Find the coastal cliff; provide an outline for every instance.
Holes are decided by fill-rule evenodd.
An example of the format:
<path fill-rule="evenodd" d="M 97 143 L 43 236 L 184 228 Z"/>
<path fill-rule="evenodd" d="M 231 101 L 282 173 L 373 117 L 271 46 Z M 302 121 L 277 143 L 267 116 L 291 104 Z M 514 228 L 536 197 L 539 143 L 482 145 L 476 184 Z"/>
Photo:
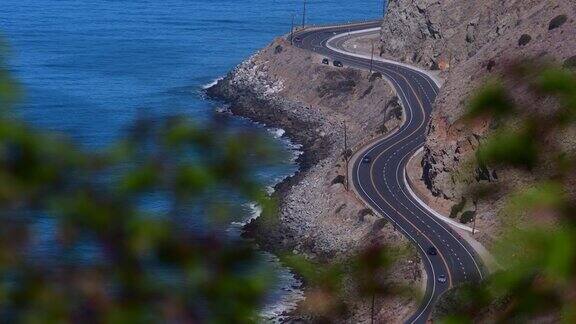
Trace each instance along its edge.
<path fill-rule="evenodd" d="M 298 160 L 301 171 L 276 186 L 273 196 L 279 201 L 278 216 L 272 221 L 267 217 L 257 218 L 245 227 L 245 235 L 255 239 L 262 248 L 281 254 L 295 253 L 322 263 L 329 263 L 351 257 L 374 242 L 383 243 L 395 250 L 410 250 L 411 252 L 393 265 L 386 280 L 391 283 L 419 289 L 422 283 L 420 259 L 407 240 L 388 223 L 378 217 L 345 188 L 346 171 L 344 137 L 345 132 L 349 152 L 374 137 L 383 135 L 399 126 L 403 118 L 403 111 L 394 92 L 381 75 L 344 67 L 338 68 L 321 64 L 323 57 L 294 47 L 281 38 L 271 44 L 242 63 L 220 82 L 208 90 L 209 95 L 229 103 L 231 112 L 274 127 L 283 128 L 290 139 L 301 145 L 303 153 Z M 413 298 L 400 296 L 376 301 L 378 320 L 389 322 L 399 322 L 411 315 L 418 302 Z M 344 321 L 360 322 L 368 320 L 370 301 L 361 299 L 350 292 L 345 297 L 351 312 Z"/>
<path fill-rule="evenodd" d="M 497 127 L 489 119 L 471 126 L 463 123 L 462 118 L 470 101 L 471 95 L 485 82 L 496 76 L 500 76 L 515 61 L 532 59 L 543 60 L 566 66 L 573 66 L 576 59 L 576 3 L 572 1 L 501 0 L 473 1 L 391 0 L 381 35 L 381 56 L 403 60 L 408 63 L 439 71 L 445 82 L 437 98 L 428 131 L 424 153 L 420 158 L 420 169 L 413 168 L 413 177 L 421 180 L 427 189 L 428 201 L 436 208 L 446 213 L 457 210 L 452 216 L 466 223 L 471 221 L 471 217 L 461 217 L 467 212 L 477 214 L 477 227 L 480 231 L 479 240 L 489 247 L 500 231 L 501 225 L 497 215 L 504 203 L 502 196 L 475 206 L 465 192 L 470 185 L 492 182 L 506 183 L 510 187 L 522 186 L 528 176 L 502 169 L 475 167 L 470 164 L 479 145 Z M 506 84 L 517 97 L 523 97 L 530 90 L 519 88 L 514 84 Z M 566 136 L 566 144 L 576 148 L 572 136 Z"/>

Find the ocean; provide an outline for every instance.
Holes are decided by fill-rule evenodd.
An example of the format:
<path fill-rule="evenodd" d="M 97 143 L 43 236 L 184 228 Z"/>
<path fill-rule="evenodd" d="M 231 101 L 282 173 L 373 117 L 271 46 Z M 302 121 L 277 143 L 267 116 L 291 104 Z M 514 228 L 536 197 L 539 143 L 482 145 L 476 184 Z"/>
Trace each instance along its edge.
<path fill-rule="evenodd" d="M 142 110 L 151 118 L 179 114 L 187 115 L 199 121 L 209 118 L 222 107 L 204 96 L 203 90 L 275 37 L 289 32 L 293 15 L 297 25 L 302 23 L 302 1 L 289 0 L 3 0 L 0 12 L 0 39 L 9 48 L 7 61 L 9 70 L 25 88 L 25 97 L 14 112 L 33 125 L 47 130 L 64 132 L 73 138 L 78 145 L 88 148 L 104 147 L 118 139 Z M 323 24 L 381 18 L 384 2 L 375 0 L 307 0 L 306 24 Z M 283 130 L 270 129 L 242 118 L 229 117 L 228 127 L 235 129 L 250 129 L 272 137 L 288 157 L 284 163 L 255 171 L 269 187 L 298 170 L 294 160 L 298 147 L 283 136 Z M 300 284 L 288 270 L 280 266 L 273 256 L 262 252 L 263 258 L 277 269 L 279 280 L 262 311 L 265 318 L 274 319 L 301 298 Z M 37 245 L 38 253 L 49 256 L 51 252 L 50 233 L 53 229 L 52 221 L 40 217 L 37 221 L 37 230 L 48 238 Z M 236 235 L 241 224 L 258 213 L 257 205 L 244 204 L 245 208 L 229 227 L 230 235 Z M 190 215 L 191 223 L 202 227 L 203 222 L 194 222 L 195 215 Z"/>

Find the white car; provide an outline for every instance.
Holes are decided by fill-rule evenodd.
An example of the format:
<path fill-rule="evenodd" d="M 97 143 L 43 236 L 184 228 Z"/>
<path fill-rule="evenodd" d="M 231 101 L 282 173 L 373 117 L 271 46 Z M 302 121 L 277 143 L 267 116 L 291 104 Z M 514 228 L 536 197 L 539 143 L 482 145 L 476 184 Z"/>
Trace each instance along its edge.
<path fill-rule="evenodd" d="M 439 281 L 437 282 L 444 283 L 448 280 L 447 279 L 445 275 L 439 275 L 437 279 Z"/>

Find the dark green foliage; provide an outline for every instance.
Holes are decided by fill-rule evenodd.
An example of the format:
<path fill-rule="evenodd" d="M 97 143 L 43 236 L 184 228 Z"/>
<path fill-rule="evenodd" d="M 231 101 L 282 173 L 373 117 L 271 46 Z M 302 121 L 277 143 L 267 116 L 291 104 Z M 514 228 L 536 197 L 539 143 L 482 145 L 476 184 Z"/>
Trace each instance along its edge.
<path fill-rule="evenodd" d="M 576 55 L 573 56 L 568 58 L 564 61 L 563 67 L 567 69 L 572 69 L 572 70 L 576 69 Z"/>
<path fill-rule="evenodd" d="M 184 118 L 175 117 L 164 120 L 138 120 L 122 141 L 108 149 L 99 151 L 81 151 L 66 137 L 33 129 L 5 112 L 18 97 L 17 88 L 4 70 L 0 70 L 0 214 L 3 225 L 0 230 L 0 316 L 7 322 L 177 322 L 250 323 L 255 321 L 267 289 L 273 281 L 270 270 L 263 266 L 253 248 L 245 242 L 231 242 L 214 226 L 207 225 L 205 234 L 184 226 L 186 218 L 198 216 L 193 207 L 202 207 L 210 217 L 209 222 L 227 224 L 238 206 L 225 206 L 210 198 L 210 193 L 218 188 L 273 210 L 262 187 L 252 176 L 251 167 L 255 162 L 272 163 L 275 153 L 265 140 L 248 133 L 212 136 L 209 124 L 201 127 Z M 50 218 L 57 228 L 53 236 L 55 253 L 41 263 L 28 257 L 29 246 L 38 240 L 31 219 L 41 216 Z M 140 202 L 150 195 L 160 193 L 165 196 L 167 208 L 164 212 L 145 209 Z M 100 257 L 76 263 L 78 249 L 87 245 Z"/>
<path fill-rule="evenodd" d="M 478 285 L 476 284 L 469 283 L 454 287 L 441 295 L 437 303 L 431 316 L 435 320 L 441 320 L 445 323 L 466 323 L 490 304 L 490 296 L 483 286 Z"/>
<path fill-rule="evenodd" d="M 511 103 L 504 87 L 497 82 L 493 81 L 484 86 L 473 99 L 470 105 L 468 113 L 468 118 L 474 118 L 482 116 L 491 116 L 495 118 L 500 118 L 504 116 L 507 116 L 514 111 L 514 107 Z"/>
<path fill-rule="evenodd" d="M 307 294 L 307 299 L 301 309 L 305 314 L 311 317 L 311 322 L 320 323 L 332 323 L 341 320 L 350 309 L 343 301 L 344 295 L 353 292 L 355 300 L 371 300 L 373 296 L 384 296 L 406 294 L 411 293 L 407 288 L 393 285 L 387 280 L 389 267 L 398 258 L 405 258 L 407 253 L 403 251 L 399 251 L 393 256 L 385 246 L 377 244 L 371 244 L 366 248 L 353 257 L 344 261 L 337 261 L 327 265 L 312 261 L 299 256 L 287 256 L 282 258 L 283 261 L 302 276 L 309 286 Z"/>
<path fill-rule="evenodd" d="M 470 222 L 474 219 L 476 215 L 476 211 L 465 211 L 460 217 L 460 223 L 465 224 L 471 223 Z"/>
<path fill-rule="evenodd" d="M 567 22 L 567 16 L 565 15 L 560 15 L 558 16 L 557 16 L 553 19 L 550 21 L 548 30 L 552 30 L 561 27 L 563 24 Z"/>
<path fill-rule="evenodd" d="M 1 108 L 0 114 L 5 114 L 7 109 L 21 96 L 21 91 L 18 85 L 13 81 L 8 73 L 4 68 L 4 62 L 2 59 L 2 49 L 3 51 L 1 39 L 0 42 L 0 110 Z"/>
<path fill-rule="evenodd" d="M 241 207 L 224 203 L 216 193 L 222 193 L 257 203 L 263 210 L 258 226 L 277 226 L 276 206 L 253 175 L 254 166 L 274 164 L 279 155 L 267 140 L 250 133 L 220 134 L 214 137 L 213 128 L 221 127 L 215 122 L 200 126 L 185 118 L 176 117 L 153 121 L 145 118 L 138 120 L 123 139 L 106 150 L 96 151 L 80 150 L 65 137 L 32 129 L 20 121 L 8 117 L 7 111 L 18 98 L 18 89 L 0 66 L 0 219 L 0 316 L 4 322 L 49 322 L 142 323 L 152 322 L 197 323 L 259 323 L 259 311 L 274 278 L 248 241 L 232 240 L 222 231 Z M 294 256 L 285 259 L 307 282 L 311 291 L 305 307 L 306 314 L 318 320 L 332 321 L 343 318 L 347 307 L 343 299 L 344 285 L 353 282 L 351 286 L 362 299 L 369 294 L 396 294 L 384 280 L 391 259 L 383 247 L 371 244 L 360 255 L 350 260 L 318 265 Z M 27 247 L 38 239 L 36 231 L 32 231 L 29 216 L 44 215 L 56 223 L 55 246 L 59 252 L 48 262 L 35 262 L 26 256 Z M 69 263 L 87 241 L 100 257 L 84 262 Z M 164 196 L 166 208 L 147 210 L 141 204 L 152 195 Z M 187 227 L 189 217 L 196 217 L 200 212 L 207 217 L 205 226 L 201 232 Z M 345 88 L 356 86 L 353 80 L 340 81 Z M 338 176 L 334 182 L 343 182 L 344 176 Z M 343 153 L 348 158 L 353 152 L 349 150 Z M 374 214 L 367 209 L 360 214 Z"/>
<path fill-rule="evenodd" d="M 537 80 L 537 86 L 539 90 L 547 94 L 563 96 L 574 96 L 574 91 L 575 79 L 574 74 L 570 71 L 563 69 L 554 68 L 550 68 L 543 71 L 540 76 Z"/>
<path fill-rule="evenodd" d="M 538 155 L 538 148 L 535 140 L 536 132 L 530 128 L 519 131 L 515 131 L 501 130 L 490 139 L 485 145 L 481 146 L 477 152 L 477 158 L 481 165 L 492 164 L 507 164 L 519 167 L 533 168 L 537 161 Z"/>
<path fill-rule="evenodd" d="M 480 146 L 477 155 L 479 166 L 501 165 L 505 169 L 518 169 L 533 182 L 509 192 L 506 206 L 501 212 L 502 220 L 506 227 L 494 250 L 498 262 L 503 268 L 488 279 L 478 291 L 482 292 L 480 312 L 473 311 L 468 308 L 447 310 L 453 313 L 452 320 L 465 318 L 483 322 L 490 313 L 490 321 L 494 322 L 559 321 L 570 323 L 576 321 L 576 311 L 570 283 L 576 281 L 576 229 L 574 218 L 576 202 L 573 185 L 576 180 L 576 163 L 573 148 L 565 144 L 566 129 L 573 128 L 576 122 L 576 77 L 572 71 L 536 62 L 524 62 L 510 67 L 502 77 L 503 82 L 490 84 L 488 92 L 483 90 L 470 109 L 470 118 L 498 118 L 500 126 Z M 487 192 L 504 192 L 510 190 L 507 183 L 477 189 L 474 197 L 491 197 Z M 461 220 L 466 223 L 476 216 L 471 211 L 463 214 Z M 510 84 L 515 89 L 515 93 L 522 93 L 524 98 L 511 98 Z M 554 19 L 556 27 L 562 24 L 562 19 Z M 451 300 L 461 299 L 462 293 Z"/>
<path fill-rule="evenodd" d="M 386 120 L 390 120 L 390 118 L 395 118 L 399 120 L 402 118 L 403 110 L 398 97 L 394 96 L 388 101 L 384 110 L 384 113 L 386 117 Z"/>
<path fill-rule="evenodd" d="M 466 198 L 464 197 L 462 197 L 461 201 L 457 204 L 453 205 L 450 212 L 450 218 L 456 218 L 461 211 L 462 213 L 462 211 L 466 204 Z"/>

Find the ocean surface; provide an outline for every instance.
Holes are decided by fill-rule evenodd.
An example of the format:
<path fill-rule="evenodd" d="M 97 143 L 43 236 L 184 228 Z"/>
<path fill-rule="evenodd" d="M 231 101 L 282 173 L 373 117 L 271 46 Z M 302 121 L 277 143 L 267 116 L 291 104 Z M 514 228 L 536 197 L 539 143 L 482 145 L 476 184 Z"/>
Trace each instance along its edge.
<path fill-rule="evenodd" d="M 297 25 L 302 23 L 302 1 L 292 0 L 3 0 L 0 15 L 0 39 L 9 47 L 8 68 L 25 88 L 25 96 L 15 113 L 34 125 L 48 130 L 65 132 L 86 149 L 104 147 L 122 136 L 139 112 L 145 110 L 150 118 L 184 113 L 199 121 L 208 119 L 221 107 L 203 96 L 203 89 L 277 36 L 289 32 L 293 14 Z M 306 23 L 321 24 L 381 18 L 384 3 L 380 0 L 308 0 Z M 298 147 L 283 137 L 283 130 L 271 130 L 241 118 L 230 117 L 228 127 L 239 130 L 250 129 L 274 138 L 277 146 L 286 152 L 286 162 L 256 171 L 265 184 L 271 186 L 297 170 L 294 159 Z M 300 298 L 299 282 L 270 255 L 263 253 L 263 258 L 277 269 L 279 280 L 262 312 L 266 319 L 273 319 Z M 47 237 L 36 249 L 45 256 L 53 252 L 49 238 L 54 226 L 49 219 L 38 218 L 37 230 Z M 248 219 L 257 215 L 257 206 L 244 204 L 245 208 L 229 228 L 230 235 L 237 235 L 239 226 Z M 196 215 L 189 215 L 194 226 L 203 226 L 201 221 L 195 222 Z"/>

